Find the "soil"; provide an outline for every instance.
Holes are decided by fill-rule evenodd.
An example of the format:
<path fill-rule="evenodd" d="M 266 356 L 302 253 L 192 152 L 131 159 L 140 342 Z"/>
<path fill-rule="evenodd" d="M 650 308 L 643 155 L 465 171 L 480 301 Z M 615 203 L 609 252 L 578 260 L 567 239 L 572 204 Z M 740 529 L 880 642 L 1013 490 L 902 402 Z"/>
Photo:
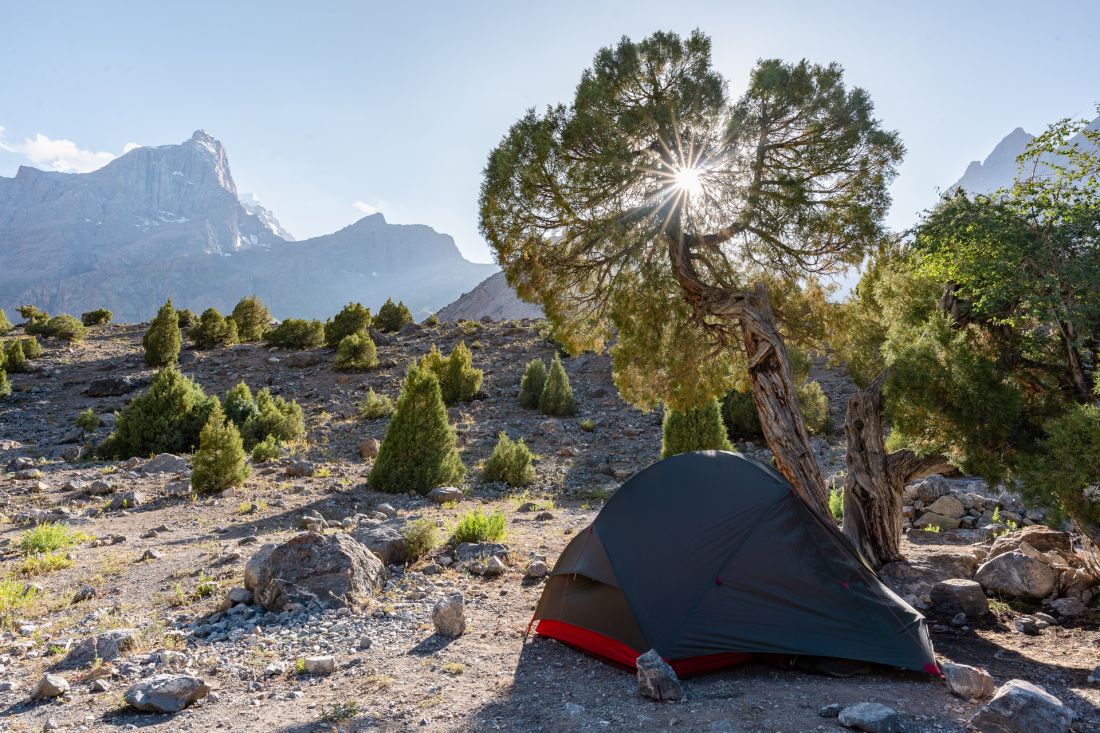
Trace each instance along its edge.
<path fill-rule="evenodd" d="M 293 455 L 320 468 L 312 477 L 288 478 L 283 463 L 258 467 L 245 487 L 208 500 L 168 497 L 163 490 L 172 476 L 143 474 L 118 462 L 63 461 L 59 457 L 77 414 L 88 406 L 107 414 L 133 395 L 92 399 L 82 392 L 91 381 L 108 376 L 150 377 L 140 358 L 141 326 L 108 326 L 75 347 L 50 343 L 34 374 L 10 375 L 16 392 L 0 405 L 0 465 L 18 456 L 34 456 L 43 475 L 35 481 L 0 473 L 0 507 L 9 520 L 30 508 L 66 510 L 71 525 L 91 538 L 124 537 L 117 545 L 86 540 L 71 550 L 71 566 L 24 579 L 43 587 L 43 598 L 0 632 L 0 680 L 12 683 L 0 696 L 0 731 L 75 730 L 253 731 L 292 733 L 311 731 L 727 731 L 792 733 L 842 729 L 817 713 L 827 703 L 882 702 L 901 712 L 905 731 L 963 731 L 979 705 L 956 698 L 933 676 L 882 669 L 842 679 L 761 662 L 685 680 L 686 702 L 661 704 L 639 697 L 634 675 L 526 631 L 543 584 L 524 578 L 524 568 L 535 557 L 552 564 L 571 536 L 592 521 L 610 490 L 660 452 L 660 419 L 623 404 L 612 385 L 608 358 L 592 354 L 565 361 L 581 410 L 576 417 L 550 419 L 515 404 L 519 378 L 527 361 L 554 353 L 533 322 L 415 328 L 380 345 L 379 358 L 391 365 L 360 376 L 335 373 L 330 350 L 295 353 L 244 345 L 207 352 L 184 351 L 182 367 L 210 392 L 222 394 L 240 379 L 300 401 L 306 413 L 308 436 Z M 475 506 L 507 517 L 508 572 L 490 579 L 449 568 L 435 576 L 421 572 L 434 555 L 393 572 L 388 588 L 367 609 L 313 615 L 296 628 L 279 627 L 214 641 L 189 635 L 235 585 L 255 544 L 293 537 L 303 514 L 316 511 L 332 522 L 370 511 L 388 501 L 403 518 L 425 517 L 445 529 Z M 384 435 L 386 420 L 364 421 L 355 408 L 368 387 L 396 397 L 406 362 L 437 343 L 445 352 L 461 339 L 474 346 L 474 365 L 487 370 L 482 398 L 451 409 L 468 472 L 465 501 L 439 507 L 417 496 L 380 494 L 365 485 L 371 461 L 359 458 L 359 442 Z M 1078 712 L 1074 730 L 1100 732 L 1100 686 L 1085 680 L 1100 661 L 1100 613 L 1026 637 L 1011 630 L 1016 610 L 996 603 L 996 614 L 983 622 L 960 628 L 932 615 L 934 645 L 942 659 L 986 668 L 999 684 L 1017 677 L 1042 686 Z M 138 630 L 139 647 L 105 668 L 111 690 L 92 693 L 87 670 L 61 672 L 73 686 L 67 696 L 31 703 L 27 693 L 73 643 L 100 630 L 124 627 Z M 213 695 L 174 716 L 137 713 L 120 699 L 128 685 L 159 670 L 148 655 L 167 648 L 183 651 L 188 670 L 212 686 Z M 520 492 L 480 482 L 478 470 L 502 429 L 526 440 L 537 454 L 535 484 Z M 904 541 L 910 580 L 939 575 L 971 551 L 964 545 L 922 533 Z M 466 595 L 468 632 L 452 641 L 433 634 L 430 609 L 438 598 L 457 589 Z M 66 489 L 69 480 L 113 480 L 119 492 L 138 490 L 147 500 L 137 507 L 107 511 L 105 499 Z M 20 539 L 28 524 L 0 524 L 1 577 L 21 571 Z M 321 652 L 335 655 L 338 670 L 327 678 L 296 674 L 296 659 Z M 836 470 L 844 446 L 834 438 L 819 445 L 826 471 Z M 527 500 L 544 504 L 552 519 L 520 508 Z M 77 590 L 94 587 L 95 598 L 74 601 Z M 288 670 L 269 675 L 269 665 L 282 661 Z M 141 560 L 148 549 L 161 557 Z"/>

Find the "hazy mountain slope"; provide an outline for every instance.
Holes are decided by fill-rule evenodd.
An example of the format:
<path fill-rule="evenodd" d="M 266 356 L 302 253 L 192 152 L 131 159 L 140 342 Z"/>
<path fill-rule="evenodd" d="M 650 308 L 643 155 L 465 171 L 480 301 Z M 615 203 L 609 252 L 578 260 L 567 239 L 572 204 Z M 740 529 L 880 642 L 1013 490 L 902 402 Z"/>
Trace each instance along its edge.
<path fill-rule="evenodd" d="M 494 320 L 530 318 L 542 318 L 544 314 L 541 308 L 537 305 L 522 301 L 507 283 L 503 272 L 497 272 L 480 283 L 476 287 L 442 309 L 437 314 L 441 321 L 478 320 L 486 316 Z"/>

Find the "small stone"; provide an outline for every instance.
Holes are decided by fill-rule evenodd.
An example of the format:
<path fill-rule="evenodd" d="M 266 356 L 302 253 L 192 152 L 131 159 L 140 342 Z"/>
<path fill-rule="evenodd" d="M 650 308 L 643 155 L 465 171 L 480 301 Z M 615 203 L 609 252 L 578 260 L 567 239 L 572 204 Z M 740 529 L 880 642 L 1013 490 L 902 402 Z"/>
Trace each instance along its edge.
<path fill-rule="evenodd" d="M 109 506 L 111 510 L 130 509 L 143 505 L 145 502 L 145 497 L 141 492 L 134 490 L 113 497 Z"/>
<path fill-rule="evenodd" d="M 820 717 L 824 718 L 833 719 L 837 718 L 843 708 L 843 705 L 836 703 L 831 703 L 819 709 L 818 713 Z"/>
<path fill-rule="evenodd" d="M 144 711 L 167 713 L 178 712 L 209 693 L 210 689 L 201 679 L 184 674 L 157 674 L 147 679 L 140 681 L 129 688 L 124 695 L 125 702 L 133 708 Z"/>
<path fill-rule="evenodd" d="M 163 557 L 163 553 L 155 549 L 150 548 L 145 551 L 142 556 L 140 561 L 148 561 L 161 559 Z"/>
<path fill-rule="evenodd" d="M 73 601 L 75 603 L 83 602 L 91 599 L 97 597 L 97 591 L 95 587 L 88 585 L 84 585 L 74 594 Z"/>
<path fill-rule="evenodd" d="M 1087 679 L 1087 682 L 1094 684 L 1100 684 L 1100 666 L 1097 666 L 1092 672 Z"/>
<path fill-rule="evenodd" d="M 563 707 L 566 713 L 572 717 L 576 717 L 582 715 L 585 711 L 583 707 L 577 704 L 569 702 L 566 702 Z"/>
<path fill-rule="evenodd" d="M 94 693 L 102 693 L 110 691 L 111 685 L 107 679 L 94 679 L 90 686 L 90 691 Z"/>
<path fill-rule="evenodd" d="M 995 687 L 993 679 L 989 673 L 981 669 L 966 665 L 945 662 L 941 667 L 948 690 L 957 696 L 967 700 L 979 700 L 991 696 L 994 692 Z"/>
<path fill-rule="evenodd" d="M 431 501 L 438 504 L 444 504 L 461 501 L 464 497 L 463 493 L 460 489 L 453 487 L 438 487 L 433 489 L 428 493 L 427 498 Z"/>
<path fill-rule="evenodd" d="M 68 668 L 89 666 L 97 662 L 102 663 L 114 661 L 123 654 L 131 650 L 137 643 L 136 633 L 131 629 L 113 629 L 94 636 L 84 638 L 71 650 L 61 662 L 61 666 Z"/>
<path fill-rule="evenodd" d="M 1020 545 L 1020 549 L 1003 553 L 987 561 L 976 570 L 975 579 L 986 590 L 1000 595 L 1023 598 L 1040 599 L 1050 595 L 1057 585 L 1058 573 L 1042 559 L 1044 557 L 1025 543 Z"/>
<path fill-rule="evenodd" d="M 332 674 L 335 670 L 335 660 L 333 656 L 315 656 L 313 657 L 305 657 L 303 660 L 303 667 L 305 672 L 311 675 L 326 676 Z"/>
<path fill-rule="evenodd" d="M 501 559 L 495 555 L 489 557 L 488 561 L 485 564 L 483 575 L 490 577 L 495 577 L 505 573 L 506 567 Z"/>
<path fill-rule="evenodd" d="M 286 661 L 277 660 L 268 664 L 265 668 L 264 672 L 266 677 L 277 677 L 286 674 L 289 667 Z"/>
<path fill-rule="evenodd" d="M 1019 633 L 1033 636 L 1040 634 L 1040 628 L 1035 619 L 1025 616 L 1014 619 L 1014 629 Z"/>
<path fill-rule="evenodd" d="M 1049 605 L 1052 611 L 1062 618 L 1074 618 L 1082 615 L 1088 610 L 1085 605 L 1079 598 L 1065 597 L 1051 601 Z"/>
<path fill-rule="evenodd" d="M 549 573 L 549 569 L 546 563 L 541 560 L 535 560 L 528 565 L 525 572 L 525 576 L 528 578 L 536 579 L 545 577 Z"/>
<path fill-rule="evenodd" d="M 1015 679 L 1006 683 L 996 690 L 994 697 L 970 719 L 970 726 L 979 733 L 1067 733 L 1075 716 L 1074 712 L 1055 697 L 1042 688 L 1023 680 Z"/>
<path fill-rule="evenodd" d="M 656 650 L 651 649 L 637 658 L 636 662 L 639 691 L 641 695 L 660 701 L 678 701 L 683 699 L 684 695 L 683 687 L 671 666 L 660 657 Z"/>
<path fill-rule="evenodd" d="M 58 697 L 68 692 L 70 688 L 69 682 L 64 677 L 54 674 L 46 674 L 41 678 L 32 691 L 30 695 L 30 700 L 40 700 L 50 698 Z"/>
<path fill-rule="evenodd" d="M 852 729 L 869 733 L 900 733 L 901 729 L 900 717 L 894 709 L 880 703 L 864 702 L 848 706 L 842 709 L 837 717 L 840 724 Z"/>
<path fill-rule="evenodd" d="M 461 636 L 466 628 L 466 622 L 464 610 L 464 596 L 460 593 L 456 593 L 437 601 L 433 609 L 432 619 L 437 632 L 443 636 L 454 638 Z"/>

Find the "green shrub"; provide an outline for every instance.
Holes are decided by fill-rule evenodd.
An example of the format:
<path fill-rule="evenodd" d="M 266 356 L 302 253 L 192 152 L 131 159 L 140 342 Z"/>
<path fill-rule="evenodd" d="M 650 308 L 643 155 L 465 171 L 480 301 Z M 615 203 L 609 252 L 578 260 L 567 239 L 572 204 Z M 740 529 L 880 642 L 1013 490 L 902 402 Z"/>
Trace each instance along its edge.
<path fill-rule="evenodd" d="M 252 461 L 256 464 L 278 459 L 281 454 L 281 449 L 279 443 L 274 437 L 269 435 L 263 440 L 257 443 L 253 448 L 251 454 Z"/>
<path fill-rule="evenodd" d="M 86 535 L 74 530 L 63 524 L 52 522 L 45 522 L 23 533 L 20 542 L 20 548 L 24 556 L 45 554 L 72 547 L 87 539 Z"/>
<path fill-rule="evenodd" d="M 732 450 L 722 419 L 720 407 L 717 398 L 712 398 L 701 406 L 683 411 L 666 407 L 662 427 L 662 458 L 697 450 Z"/>
<path fill-rule="evenodd" d="M 242 429 L 257 442 L 269 436 L 281 442 L 289 442 L 300 438 L 305 432 L 303 411 L 298 403 L 272 394 L 269 389 L 265 388 L 257 392 L 255 400 L 258 413 L 257 417 Z"/>
<path fill-rule="evenodd" d="M 251 469 L 247 463 L 241 435 L 232 421 L 227 421 L 220 404 L 216 403 L 201 432 L 199 448 L 193 458 L 191 485 L 197 494 L 220 492 L 233 487 L 242 485 L 251 473 Z"/>
<path fill-rule="evenodd" d="M 1094 405 L 1074 405 L 1066 412 L 1046 422 L 1043 427 L 1044 436 L 1035 451 L 1020 457 L 1020 491 L 1026 506 L 1046 509 L 1053 518 L 1069 517 L 1081 528 L 1094 536 L 1096 526 L 1100 524 L 1100 503 L 1097 499 L 1097 487 L 1100 483 L 1100 410 Z"/>
<path fill-rule="evenodd" d="M 374 318 L 374 327 L 384 332 L 396 332 L 404 326 L 413 322 L 413 317 L 402 301 L 395 305 L 391 299 L 387 299 Z"/>
<path fill-rule="evenodd" d="M 25 352 L 23 339 L 7 341 L 4 345 L 5 368 L 8 373 L 25 373 L 30 371 L 31 367 Z"/>
<path fill-rule="evenodd" d="M 19 340 L 23 355 L 29 360 L 37 359 L 43 356 L 44 352 L 43 348 L 36 337 L 33 336 L 20 339 Z"/>
<path fill-rule="evenodd" d="M 423 494 L 438 486 L 453 484 L 462 480 L 466 470 L 457 452 L 454 431 L 449 422 L 438 380 L 430 370 L 411 365 L 370 475 L 370 484 L 379 490 L 393 492 L 415 491 Z"/>
<path fill-rule="evenodd" d="M 0 367 L 0 399 L 2 399 L 10 396 L 12 392 L 11 384 L 7 376 L 6 370 Z"/>
<path fill-rule="evenodd" d="M 0 628 L 12 628 L 15 624 L 17 618 L 25 613 L 36 604 L 42 592 L 34 585 L 29 584 L 14 575 L 9 575 L 0 578 Z"/>
<path fill-rule="evenodd" d="M 355 334 L 366 334 L 367 330 L 371 325 L 371 314 L 369 309 L 356 302 L 349 302 L 337 315 L 327 321 L 324 326 L 325 343 L 330 348 L 339 346 L 345 337 Z"/>
<path fill-rule="evenodd" d="M 182 329 L 188 329 L 194 326 L 197 322 L 198 318 L 192 310 L 188 309 L 184 309 L 177 311 L 177 324 Z"/>
<path fill-rule="evenodd" d="M 256 295 L 251 295 L 240 300 L 234 308 L 230 317 L 235 324 L 239 340 L 244 342 L 262 341 L 270 327 L 271 315 L 268 309 Z"/>
<path fill-rule="evenodd" d="M 538 408 L 547 377 L 547 368 L 542 359 L 536 358 L 528 363 L 520 383 L 519 402 L 521 406 L 532 409 Z"/>
<path fill-rule="evenodd" d="M 238 326 L 234 319 L 222 316 L 216 309 L 211 307 L 204 311 L 200 317 L 198 323 L 189 329 L 188 336 L 195 348 L 200 349 L 211 349 L 221 346 L 231 345 L 238 342 Z"/>
<path fill-rule="evenodd" d="M 597 423 L 593 420 L 587 418 L 579 422 L 579 427 L 582 431 L 587 432 L 594 432 L 597 427 Z"/>
<path fill-rule="evenodd" d="M 7 334 L 12 330 L 13 326 L 6 313 L 3 309 L 0 309 L 0 336 L 3 336 Z"/>
<path fill-rule="evenodd" d="M 101 308 L 92 311 L 86 312 L 81 315 L 81 321 L 84 326 L 90 327 L 106 325 L 112 321 L 113 314 L 110 310 Z"/>
<path fill-rule="evenodd" d="M 806 381 L 797 390 L 799 402 L 808 431 L 813 435 L 823 435 L 827 433 L 830 425 L 829 404 L 828 398 L 824 393 L 819 382 L 815 381 Z"/>
<path fill-rule="evenodd" d="M 539 408 L 544 414 L 558 416 L 568 416 L 576 413 L 576 404 L 568 377 L 561 362 L 559 355 L 555 354 L 546 381 L 539 403 Z"/>
<path fill-rule="evenodd" d="M 143 457 L 161 453 L 180 453 L 191 452 L 199 442 L 200 433 L 218 400 L 207 396 L 200 386 L 173 367 L 166 367 L 156 374 L 149 389 L 129 402 L 118 415 L 115 429 L 96 451 L 100 456 L 113 459 L 123 459 L 135 456 Z"/>
<path fill-rule="evenodd" d="M 143 338 L 144 355 L 145 363 L 151 366 L 167 366 L 178 362 L 182 339 L 178 322 L 178 317 L 173 306 L 171 298 L 160 309 Z"/>
<path fill-rule="evenodd" d="M 843 522 L 843 510 L 844 506 L 843 501 L 843 490 L 839 488 L 830 491 L 828 500 L 830 513 L 837 523 Z"/>
<path fill-rule="evenodd" d="M 483 379 L 483 370 L 472 368 L 472 355 L 464 342 L 460 342 L 445 359 L 434 344 L 429 352 L 420 360 L 420 366 L 431 370 L 439 381 L 445 403 L 449 405 L 464 401 L 470 401 L 477 393 Z"/>
<path fill-rule="evenodd" d="M 422 322 L 424 325 L 434 327 L 440 325 L 440 320 L 437 314 L 434 313 L 430 315 Z"/>
<path fill-rule="evenodd" d="M 92 408 L 88 408 L 79 414 L 75 422 L 76 426 L 81 429 L 81 439 L 83 440 L 87 433 L 93 432 L 102 425 L 102 421 Z"/>
<path fill-rule="evenodd" d="M 406 561 L 411 564 L 417 561 L 432 551 L 439 543 L 437 528 L 434 522 L 426 518 L 422 518 L 409 523 L 403 528 L 402 533 L 406 547 Z"/>
<path fill-rule="evenodd" d="M 505 515 L 499 511 L 487 516 L 478 508 L 465 514 L 458 522 L 452 534 L 451 539 L 454 544 L 467 543 L 493 542 L 503 539 L 505 535 Z"/>
<path fill-rule="evenodd" d="M 371 387 L 363 400 L 359 405 L 359 414 L 367 419 L 378 419 L 391 416 L 394 411 L 394 404 L 392 399 L 387 396 L 378 394 Z"/>
<path fill-rule="evenodd" d="M 532 455 L 530 451 L 523 440 L 514 441 L 503 431 L 498 434 L 498 440 L 483 470 L 483 480 L 490 482 L 502 482 L 514 488 L 527 485 L 534 481 L 535 473 L 531 465 Z"/>
<path fill-rule="evenodd" d="M 260 411 L 256 403 L 254 395 L 248 385 L 242 381 L 228 391 L 222 401 L 222 406 L 227 418 L 232 421 L 242 430 L 253 423 L 260 415 Z"/>
<path fill-rule="evenodd" d="M 340 341 L 334 367 L 341 371 L 366 371 L 378 366 L 377 349 L 371 337 L 365 332 L 357 332 L 346 336 Z"/>
<path fill-rule="evenodd" d="M 324 345 L 324 326 L 320 321 L 290 318 L 283 321 L 264 336 L 267 345 L 290 349 L 301 350 L 316 348 Z"/>
<path fill-rule="evenodd" d="M 751 391 L 742 391 L 733 388 L 722 400 L 722 415 L 730 440 L 753 440 L 762 438 L 763 434 L 755 404 Z M 829 411 L 829 401 L 817 381 L 805 381 L 797 389 L 799 402 L 808 431 L 814 435 L 821 435 L 828 432 L 830 422 Z"/>
<path fill-rule="evenodd" d="M 33 305 L 25 304 L 17 308 L 17 311 L 24 320 L 28 322 L 39 321 L 45 321 L 49 319 L 49 314 Z"/>
<path fill-rule="evenodd" d="M 72 343 L 82 341 L 87 336 L 87 329 L 80 320 L 68 314 L 61 314 L 50 319 L 46 324 L 44 333 L 47 337 L 56 338 Z"/>

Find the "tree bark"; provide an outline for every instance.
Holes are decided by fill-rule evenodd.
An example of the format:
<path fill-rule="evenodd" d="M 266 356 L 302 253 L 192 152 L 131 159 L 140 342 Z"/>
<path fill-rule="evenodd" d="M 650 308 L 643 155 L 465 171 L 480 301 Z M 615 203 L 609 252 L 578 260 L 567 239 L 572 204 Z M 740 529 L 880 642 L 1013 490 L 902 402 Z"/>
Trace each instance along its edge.
<path fill-rule="evenodd" d="M 883 422 L 883 389 L 886 371 L 879 374 L 868 387 L 850 398 L 845 421 L 845 433 L 847 441 L 847 470 L 843 500 L 844 510 L 843 531 L 873 568 L 901 559 L 902 505 L 905 485 L 911 481 L 950 469 L 950 464 L 941 456 L 920 457 L 908 450 L 886 453 Z"/>

